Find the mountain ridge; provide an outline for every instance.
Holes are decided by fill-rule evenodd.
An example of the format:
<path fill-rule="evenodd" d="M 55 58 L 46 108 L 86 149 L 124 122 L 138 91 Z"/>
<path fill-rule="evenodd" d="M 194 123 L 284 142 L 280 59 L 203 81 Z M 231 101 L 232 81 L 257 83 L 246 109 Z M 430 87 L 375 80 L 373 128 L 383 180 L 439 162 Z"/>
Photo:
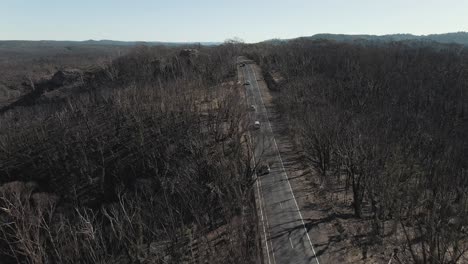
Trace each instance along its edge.
<path fill-rule="evenodd" d="M 84 45 L 107 46 L 134 46 L 138 45 L 157 46 L 176 46 L 195 45 L 210 46 L 222 44 L 219 42 L 174 42 L 152 41 L 124 41 L 110 40 L 106 39 L 98 40 L 89 39 L 89 40 L 78 41 L 62 40 L 0 40 L 0 47 L 4 46 L 8 46 L 9 44 L 18 45 L 48 45 L 60 46 L 71 45 Z"/>
<path fill-rule="evenodd" d="M 415 41 L 433 41 L 446 44 L 453 43 L 459 44 L 468 45 L 468 32 L 462 31 L 457 32 L 445 33 L 439 34 L 419 35 L 415 35 L 406 33 L 390 34 L 382 35 L 360 34 L 343 34 L 321 33 L 310 36 L 307 36 L 290 39 L 273 39 L 264 41 L 264 43 L 278 43 L 287 42 L 292 40 L 303 39 L 314 39 L 318 40 L 322 39 L 331 40 L 342 42 L 349 42 L 365 40 L 366 41 L 388 42 L 395 41 Z"/>

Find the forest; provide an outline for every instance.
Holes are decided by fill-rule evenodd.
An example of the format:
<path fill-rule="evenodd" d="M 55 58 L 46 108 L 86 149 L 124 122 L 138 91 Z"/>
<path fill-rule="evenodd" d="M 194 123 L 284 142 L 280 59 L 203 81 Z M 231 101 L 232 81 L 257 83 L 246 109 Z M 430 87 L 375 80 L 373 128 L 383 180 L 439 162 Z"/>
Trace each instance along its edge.
<path fill-rule="evenodd" d="M 340 43 L 334 41 L 297 39 L 281 45 L 262 44 L 248 48 L 246 53 L 261 65 L 265 74 L 269 76 L 270 89 L 276 89 L 276 106 L 286 121 L 297 148 L 303 151 L 306 161 L 319 176 L 321 189 L 330 190 L 342 187 L 351 198 L 349 205 L 353 210 L 355 217 L 366 222 L 367 230 L 363 235 L 368 236 L 373 244 L 385 243 L 390 238 L 396 239 L 408 262 L 417 263 L 459 263 L 468 250 L 467 236 L 468 214 L 468 162 L 466 154 L 468 149 L 468 50 L 465 46 L 415 42 L 374 43 L 370 42 Z M 270 73 L 281 76 L 282 81 L 276 83 Z"/>
<path fill-rule="evenodd" d="M 136 47 L 111 61 L 81 75 L 71 89 L 60 87 L 54 82 L 46 80 L 35 83 L 35 90 L 23 97 L 28 99 L 5 110 L 0 118 L 0 247 L 2 263 L 201 263 L 207 262 L 250 263 L 256 260 L 255 210 L 252 189 L 252 168 L 244 135 L 245 123 L 243 101 L 237 82 L 235 55 L 229 44 L 216 47 L 201 48 L 196 53 L 168 47 Z M 39 100 L 46 95 L 59 92 L 67 95 L 44 100 Z"/>
<path fill-rule="evenodd" d="M 42 57 L 13 59 L 1 65 L 10 89 L 17 80 L 27 80 L 18 100 L 0 109 L 0 258 L 6 263 L 259 263 L 258 222 L 254 196 L 255 170 L 247 137 L 249 127 L 243 87 L 238 81 L 236 61 L 237 56 L 247 56 L 259 65 L 274 97 L 275 107 L 287 125 L 287 133 L 318 180 L 317 190 L 321 193 L 343 190 L 344 195 L 332 199 L 331 203 L 344 203 L 365 227 L 361 234 L 371 244 L 399 250 L 400 263 L 461 263 L 468 255 L 468 160 L 468 49 L 463 45 L 422 42 L 344 42 L 300 38 L 291 41 L 250 44 L 227 42 L 221 45 L 181 47 L 151 46 L 126 47 L 123 53 L 92 51 L 87 58 L 71 55 L 63 59 L 59 55 L 44 62 Z M 78 71 L 65 71 L 64 66 L 82 68 Z M 31 76 L 29 64 L 37 68 Z"/>

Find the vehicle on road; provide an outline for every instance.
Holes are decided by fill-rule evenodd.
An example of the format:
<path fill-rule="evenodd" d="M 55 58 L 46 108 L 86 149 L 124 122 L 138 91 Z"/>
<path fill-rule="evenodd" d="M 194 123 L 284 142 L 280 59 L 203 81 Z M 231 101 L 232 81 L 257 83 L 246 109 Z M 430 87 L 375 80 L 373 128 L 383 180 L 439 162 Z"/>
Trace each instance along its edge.
<path fill-rule="evenodd" d="M 255 112 L 256 110 L 256 109 L 255 105 L 251 105 L 249 108 L 250 111 Z"/>
<path fill-rule="evenodd" d="M 250 81 L 246 81 L 244 84 L 245 86 L 246 84 L 246 86 L 251 84 Z"/>
<path fill-rule="evenodd" d="M 261 125 L 259 121 L 255 121 L 254 126 L 255 129 L 260 129 Z"/>
<path fill-rule="evenodd" d="M 245 65 L 246 64 L 242 63 L 241 62 L 240 67 L 244 67 Z"/>
<path fill-rule="evenodd" d="M 258 176 L 265 175 L 270 173 L 270 167 L 267 163 L 263 163 L 259 165 L 256 171 L 256 172 Z"/>

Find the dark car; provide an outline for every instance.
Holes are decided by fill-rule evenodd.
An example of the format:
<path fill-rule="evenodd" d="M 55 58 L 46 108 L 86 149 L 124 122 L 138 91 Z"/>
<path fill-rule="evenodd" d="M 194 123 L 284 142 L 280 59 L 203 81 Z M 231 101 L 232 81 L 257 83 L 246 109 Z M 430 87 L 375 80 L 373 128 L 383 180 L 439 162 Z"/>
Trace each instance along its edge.
<path fill-rule="evenodd" d="M 258 176 L 265 175 L 270 173 L 270 168 L 268 164 L 266 163 L 264 163 L 260 165 L 259 166 L 256 171 L 256 172 Z"/>

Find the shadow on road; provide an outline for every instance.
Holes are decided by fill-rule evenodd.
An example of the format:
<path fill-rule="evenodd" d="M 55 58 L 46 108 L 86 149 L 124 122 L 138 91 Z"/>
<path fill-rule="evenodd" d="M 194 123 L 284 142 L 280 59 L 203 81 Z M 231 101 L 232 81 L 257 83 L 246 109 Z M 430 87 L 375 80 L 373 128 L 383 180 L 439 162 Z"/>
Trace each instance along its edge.
<path fill-rule="evenodd" d="M 332 221 L 337 219 L 341 219 L 346 220 L 346 219 L 355 218 L 354 214 L 350 214 L 344 213 L 346 214 L 331 214 L 324 218 L 316 219 L 304 219 L 304 225 L 308 233 L 312 229 L 318 226 L 319 224 L 328 223 Z M 273 228 L 297 222 L 301 224 L 299 224 L 293 227 L 283 231 L 271 237 L 271 239 L 273 239 L 278 238 L 287 234 L 289 235 L 296 230 L 299 230 L 303 228 L 303 225 L 300 218 L 292 221 L 286 222 L 273 226 L 270 227 Z"/>

